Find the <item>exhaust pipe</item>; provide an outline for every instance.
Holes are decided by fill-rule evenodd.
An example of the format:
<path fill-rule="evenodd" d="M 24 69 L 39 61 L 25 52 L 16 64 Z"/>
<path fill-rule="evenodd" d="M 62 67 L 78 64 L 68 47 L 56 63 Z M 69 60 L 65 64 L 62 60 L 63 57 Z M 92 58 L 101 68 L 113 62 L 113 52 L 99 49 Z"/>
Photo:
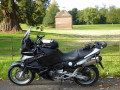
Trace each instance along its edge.
<path fill-rule="evenodd" d="M 102 59 L 102 57 L 100 56 L 98 56 L 94 58 L 90 58 L 92 59 L 90 60 L 87 62 L 86 62 L 82 65 L 83 67 L 95 64 L 95 63 L 99 63 Z"/>

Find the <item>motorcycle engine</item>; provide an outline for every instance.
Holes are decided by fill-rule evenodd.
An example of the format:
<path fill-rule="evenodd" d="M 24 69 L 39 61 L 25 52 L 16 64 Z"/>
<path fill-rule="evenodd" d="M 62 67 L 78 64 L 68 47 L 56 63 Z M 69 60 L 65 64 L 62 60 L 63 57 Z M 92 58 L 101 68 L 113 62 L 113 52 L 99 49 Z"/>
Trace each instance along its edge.
<path fill-rule="evenodd" d="M 63 77 L 67 74 L 69 74 L 69 72 L 65 71 L 63 69 L 54 71 L 53 70 L 49 71 L 49 75 L 54 79 L 59 79 Z"/>
<path fill-rule="evenodd" d="M 67 71 L 64 71 L 64 73 L 62 68 L 61 70 L 52 71 L 54 70 L 49 71 L 49 75 L 52 77 L 54 78 L 52 79 L 58 79 L 65 73 L 67 73 Z"/>

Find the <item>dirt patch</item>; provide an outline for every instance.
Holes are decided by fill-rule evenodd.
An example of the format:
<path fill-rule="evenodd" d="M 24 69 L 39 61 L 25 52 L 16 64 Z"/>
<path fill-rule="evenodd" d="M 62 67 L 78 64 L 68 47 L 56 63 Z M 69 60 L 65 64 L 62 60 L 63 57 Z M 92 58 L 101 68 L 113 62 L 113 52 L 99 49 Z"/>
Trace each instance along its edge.
<path fill-rule="evenodd" d="M 3 32 L 1 29 L 0 32 L 6 33 L 11 34 L 15 33 L 16 32 L 21 33 L 25 33 L 27 31 L 25 30 L 16 31 L 12 30 L 13 31 L 7 31 Z"/>

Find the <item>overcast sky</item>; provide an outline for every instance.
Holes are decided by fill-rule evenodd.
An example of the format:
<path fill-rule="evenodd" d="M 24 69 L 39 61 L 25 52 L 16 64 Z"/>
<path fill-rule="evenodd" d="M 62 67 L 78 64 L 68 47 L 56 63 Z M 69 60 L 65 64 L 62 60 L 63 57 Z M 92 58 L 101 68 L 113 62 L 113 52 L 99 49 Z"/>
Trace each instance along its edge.
<path fill-rule="evenodd" d="M 97 4 L 99 7 L 103 7 L 105 4 L 107 8 L 112 5 L 117 6 L 115 7 L 120 8 L 120 0 L 55 0 L 58 4 L 59 5 L 59 9 L 62 10 L 63 10 L 63 6 L 64 7 L 66 8 L 64 9 L 68 11 L 74 9 L 72 8 L 77 8 L 78 10 L 82 10 L 88 7 L 95 7 Z M 53 0 L 50 1 L 52 2 Z"/>

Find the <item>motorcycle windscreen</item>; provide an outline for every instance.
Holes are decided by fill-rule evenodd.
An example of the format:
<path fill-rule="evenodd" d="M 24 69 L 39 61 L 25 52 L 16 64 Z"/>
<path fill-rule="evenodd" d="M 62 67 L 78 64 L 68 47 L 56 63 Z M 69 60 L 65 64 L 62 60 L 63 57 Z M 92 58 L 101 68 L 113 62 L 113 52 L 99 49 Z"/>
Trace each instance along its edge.
<path fill-rule="evenodd" d="M 45 66 L 49 66 L 54 65 L 61 62 L 60 58 L 58 54 L 58 50 L 56 49 L 42 48 L 42 51 L 47 55 L 43 57 L 38 60 L 40 65 Z"/>

